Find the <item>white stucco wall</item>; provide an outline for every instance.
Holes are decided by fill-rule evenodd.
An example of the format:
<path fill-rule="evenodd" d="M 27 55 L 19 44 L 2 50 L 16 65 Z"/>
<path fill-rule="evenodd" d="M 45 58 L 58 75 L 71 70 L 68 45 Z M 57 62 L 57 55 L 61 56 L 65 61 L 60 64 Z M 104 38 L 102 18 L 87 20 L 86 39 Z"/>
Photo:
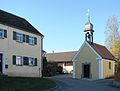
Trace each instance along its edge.
<path fill-rule="evenodd" d="M 0 53 L 3 53 L 4 57 L 3 55 L 4 59 L 3 57 L 3 73 L 7 74 L 9 76 L 18 76 L 33 77 L 41 77 L 42 73 L 41 75 L 41 54 L 42 50 L 41 47 L 42 49 L 41 43 L 42 37 L 35 34 L 30 33 L 22 30 L 11 27 L 4 25 L 0 24 L 0 28 L 8 30 L 7 31 L 7 38 L 4 39 L 0 39 Z M 12 64 L 12 56 L 15 55 L 24 56 L 37 58 L 37 66 L 17 66 Z M 14 31 L 28 35 L 30 35 L 37 38 L 37 45 L 30 45 L 27 43 L 23 43 L 17 42 L 14 40 L 13 39 L 13 31 Z M 8 66 L 8 69 L 5 69 L 5 64 L 9 65 Z"/>

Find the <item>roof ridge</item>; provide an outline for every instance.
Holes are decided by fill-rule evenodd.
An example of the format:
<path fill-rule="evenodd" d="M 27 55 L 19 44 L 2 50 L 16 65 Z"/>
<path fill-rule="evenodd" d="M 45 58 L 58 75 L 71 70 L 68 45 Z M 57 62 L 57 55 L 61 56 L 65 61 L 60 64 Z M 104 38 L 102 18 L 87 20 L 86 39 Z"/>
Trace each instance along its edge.
<path fill-rule="evenodd" d="M 55 55 L 56 54 L 65 53 L 69 53 L 78 52 L 76 51 L 70 51 L 66 52 L 54 52 Z M 53 54 L 53 53 L 46 53 L 49 54 Z"/>

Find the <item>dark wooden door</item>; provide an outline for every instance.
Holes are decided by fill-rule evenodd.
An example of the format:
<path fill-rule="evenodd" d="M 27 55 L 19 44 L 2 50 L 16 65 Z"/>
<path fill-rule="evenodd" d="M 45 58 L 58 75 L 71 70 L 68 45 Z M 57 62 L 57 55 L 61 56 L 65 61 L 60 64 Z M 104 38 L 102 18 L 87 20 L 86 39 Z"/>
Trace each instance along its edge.
<path fill-rule="evenodd" d="M 84 78 L 90 78 L 90 64 L 84 64 L 83 68 L 84 66 Z"/>
<path fill-rule="evenodd" d="M 3 59 L 2 58 L 2 54 L 0 54 L 0 73 L 2 73 L 2 63 Z"/>

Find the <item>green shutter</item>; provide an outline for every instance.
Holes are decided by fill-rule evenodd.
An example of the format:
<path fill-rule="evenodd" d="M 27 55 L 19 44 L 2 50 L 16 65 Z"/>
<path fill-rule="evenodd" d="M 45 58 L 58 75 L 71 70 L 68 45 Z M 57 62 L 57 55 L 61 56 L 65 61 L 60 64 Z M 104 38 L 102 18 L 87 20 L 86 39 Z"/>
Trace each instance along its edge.
<path fill-rule="evenodd" d="M 27 41 L 26 40 L 26 36 L 27 35 L 23 34 L 23 42 Z"/>
<path fill-rule="evenodd" d="M 4 30 L 4 37 L 7 38 L 7 30 Z"/>
<path fill-rule="evenodd" d="M 37 66 L 37 58 L 35 58 L 35 66 Z"/>
<path fill-rule="evenodd" d="M 26 43 L 29 43 L 29 35 L 26 35 Z"/>
<path fill-rule="evenodd" d="M 27 57 L 23 57 L 23 63 L 24 65 L 28 65 L 29 63 L 29 58 Z"/>
<path fill-rule="evenodd" d="M 17 56 L 13 55 L 13 65 L 16 65 L 16 57 Z"/>
<path fill-rule="evenodd" d="M 37 45 L 37 39 L 38 38 L 34 37 L 34 44 Z"/>
<path fill-rule="evenodd" d="M 16 33 L 17 32 L 13 31 L 13 40 L 16 40 Z"/>

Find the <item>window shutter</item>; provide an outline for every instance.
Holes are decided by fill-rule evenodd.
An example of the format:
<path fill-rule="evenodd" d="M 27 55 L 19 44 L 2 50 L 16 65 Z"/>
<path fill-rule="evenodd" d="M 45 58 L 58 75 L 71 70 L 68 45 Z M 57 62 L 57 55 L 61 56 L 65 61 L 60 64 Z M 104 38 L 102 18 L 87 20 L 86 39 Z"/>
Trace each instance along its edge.
<path fill-rule="evenodd" d="M 26 36 L 27 35 L 23 34 L 23 42 L 27 41 L 26 40 Z"/>
<path fill-rule="evenodd" d="M 13 40 L 16 40 L 16 33 L 17 32 L 13 31 Z"/>
<path fill-rule="evenodd" d="M 29 64 L 28 60 L 29 62 L 29 58 L 27 57 L 23 57 L 23 63 L 24 65 L 28 65 Z"/>
<path fill-rule="evenodd" d="M 4 37 L 7 38 L 7 30 L 4 30 Z"/>
<path fill-rule="evenodd" d="M 34 37 L 34 42 L 35 46 L 37 43 L 37 39 L 38 38 Z"/>
<path fill-rule="evenodd" d="M 35 58 L 35 66 L 37 66 L 37 58 Z"/>
<path fill-rule="evenodd" d="M 16 57 L 17 56 L 13 55 L 13 65 L 16 65 Z"/>
<path fill-rule="evenodd" d="M 26 43 L 29 43 L 29 35 L 26 35 Z"/>

